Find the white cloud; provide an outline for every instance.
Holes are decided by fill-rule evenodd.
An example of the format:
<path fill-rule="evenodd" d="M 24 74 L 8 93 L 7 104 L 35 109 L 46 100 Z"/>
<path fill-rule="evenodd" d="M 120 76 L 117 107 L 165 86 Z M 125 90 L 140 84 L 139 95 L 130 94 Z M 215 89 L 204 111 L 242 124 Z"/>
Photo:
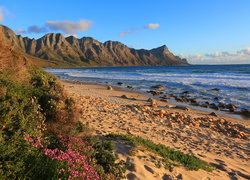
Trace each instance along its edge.
<path fill-rule="evenodd" d="M 130 30 L 122 32 L 118 35 L 121 37 L 127 34 L 136 33 L 136 31 L 131 31 Z"/>
<path fill-rule="evenodd" d="M 138 41 L 136 44 L 136 46 L 140 46 L 141 45 Z"/>
<path fill-rule="evenodd" d="M 249 55 L 250 55 L 250 48 L 247 48 L 240 51 L 244 54 Z"/>
<path fill-rule="evenodd" d="M 10 12 L 5 6 L 0 6 L 0 21 L 4 21 L 5 18 L 13 18 L 16 16 Z"/>
<path fill-rule="evenodd" d="M 189 63 L 194 64 L 238 64 L 250 64 L 250 48 L 246 48 L 239 51 L 231 53 L 227 52 L 228 51 L 217 52 L 209 54 L 207 53 L 203 56 L 199 54 L 193 55 L 191 54 L 186 56 L 182 54 L 180 54 L 178 55 L 182 58 L 186 58 L 187 59 Z"/>
<path fill-rule="evenodd" d="M 60 30 L 64 32 L 66 34 L 76 34 L 78 31 L 83 32 L 87 31 L 91 27 L 92 27 L 94 22 L 93 21 L 85 20 L 80 20 L 79 22 L 65 21 L 47 21 L 45 26 L 52 30 Z"/>
<path fill-rule="evenodd" d="M 40 27 L 36 25 L 32 25 L 34 26 L 29 26 L 27 32 L 30 33 L 43 33 L 49 31 L 44 27 Z"/>
<path fill-rule="evenodd" d="M 44 33 L 50 31 L 48 30 L 61 31 L 63 32 L 65 36 L 70 36 L 72 35 L 76 37 L 78 36 L 76 35 L 78 31 L 83 32 L 87 31 L 93 25 L 93 21 L 83 20 L 78 21 L 80 22 L 64 21 L 47 21 L 45 25 L 46 26 L 39 27 L 41 26 L 33 25 L 28 27 L 27 30 L 19 29 L 15 32 L 18 34 L 33 33 Z"/>
<path fill-rule="evenodd" d="M 161 26 L 157 23 L 155 24 L 149 24 L 146 26 L 143 27 L 146 29 L 155 29 L 160 27 Z"/>
<path fill-rule="evenodd" d="M 120 33 L 119 34 L 120 37 L 125 36 L 127 34 L 137 33 L 143 30 L 150 29 L 155 29 L 160 27 L 160 25 L 158 23 L 154 24 L 150 24 L 152 23 L 148 24 L 149 25 L 142 27 L 144 28 L 135 28 L 131 30 L 124 31 Z"/>
<path fill-rule="evenodd" d="M 16 34 L 23 34 L 28 33 L 26 31 L 22 29 L 18 29 L 17 31 L 16 29 Z"/>

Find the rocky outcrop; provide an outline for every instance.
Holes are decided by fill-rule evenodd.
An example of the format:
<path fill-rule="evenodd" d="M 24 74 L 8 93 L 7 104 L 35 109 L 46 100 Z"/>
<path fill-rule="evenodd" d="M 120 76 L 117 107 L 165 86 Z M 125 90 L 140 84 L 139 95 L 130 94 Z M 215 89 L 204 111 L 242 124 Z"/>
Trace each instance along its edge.
<path fill-rule="evenodd" d="M 0 29 L 3 33 L 6 38 L 11 40 L 12 44 L 19 50 L 32 56 L 38 58 L 43 59 L 45 66 L 47 61 L 47 66 L 61 67 L 70 66 L 70 67 L 75 66 L 148 66 L 171 65 L 188 65 L 188 63 L 184 58 L 183 60 L 179 57 L 172 54 L 165 45 L 151 50 L 147 50 L 143 49 L 137 50 L 129 47 L 119 42 L 115 41 L 106 41 L 104 44 L 90 37 L 85 37 L 78 39 L 72 36 L 65 38 L 62 34 L 58 33 L 50 33 L 45 35 L 37 40 L 24 37 L 15 34 L 12 30 L 5 26 L 1 25 Z"/>

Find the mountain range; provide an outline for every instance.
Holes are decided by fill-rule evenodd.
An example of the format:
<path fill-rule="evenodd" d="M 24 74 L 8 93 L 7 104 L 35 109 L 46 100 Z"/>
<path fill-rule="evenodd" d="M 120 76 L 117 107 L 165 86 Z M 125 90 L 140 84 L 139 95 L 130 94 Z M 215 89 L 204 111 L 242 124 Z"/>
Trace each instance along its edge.
<path fill-rule="evenodd" d="M 102 43 L 90 37 L 83 37 L 79 39 L 73 36 L 65 37 L 59 33 L 49 33 L 38 39 L 32 39 L 28 37 L 22 37 L 21 35 L 17 35 L 9 28 L 3 25 L 0 25 L 0 29 L 1 35 L 10 40 L 13 48 L 24 54 L 36 64 L 41 67 L 73 67 L 96 66 L 151 66 L 174 65 L 188 65 L 187 59 L 182 59 L 169 51 L 166 45 L 156 48 L 150 50 L 129 48 L 129 47 L 117 41 L 107 41 Z"/>

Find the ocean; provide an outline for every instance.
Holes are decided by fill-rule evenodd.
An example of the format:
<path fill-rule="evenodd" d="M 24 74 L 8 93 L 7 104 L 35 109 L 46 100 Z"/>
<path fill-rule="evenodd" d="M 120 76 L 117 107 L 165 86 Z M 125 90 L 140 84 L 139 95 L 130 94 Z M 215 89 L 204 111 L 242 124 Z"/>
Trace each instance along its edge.
<path fill-rule="evenodd" d="M 44 69 L 62 80 L 70 80 L 91 83 L 105 84 L 118 86 L 117 82 L 122 82 L 123 87 L 131 86 L 135 89 L 143 91 L 153 90 L 150 87 L 159 84 L 165 87 L 165 89 L 161 91 L 165 94 L 173 94 L 177 96 L 184 96 L 183 91 L 189 91 L 188 98 L 195 98 L 200 105 L 207 102 L 217 104 L 221 103 L 228 104 L 232 104 L 236 106 L 238 111 L 245 109 L 250 110 L 250 64 L 243 65 L 201 65 L 179 66 L 147 66 L 125 67 L 97 67 L 75 68 L 64 68 Z"/>

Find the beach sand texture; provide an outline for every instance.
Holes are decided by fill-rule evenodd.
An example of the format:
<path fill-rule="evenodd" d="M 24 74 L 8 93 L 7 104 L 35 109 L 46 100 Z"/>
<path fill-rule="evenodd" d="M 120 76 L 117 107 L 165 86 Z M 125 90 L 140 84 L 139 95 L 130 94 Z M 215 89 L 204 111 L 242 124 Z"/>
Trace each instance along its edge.
<path fill-rule="evenodd" d="M 163 168 L 157 168 L 155 164 L 151 161 L 150 157 L 155 157 L 152 153 L 145 151 L 138 151 L 135 156 L 129 156 L 130 147 L 121 142 L 117 142 L 115 152 L 120 159 L 131 164 L 127 169 L 126 174 L 127 179 L 136 180 L 175 180 L 179 179 L 188 180 L 225 180 L 250 179 L 250 122 L 221 115 L 217 116 L 208 115 L 211 113 L 189 109 L 184 110 L 173 105 L 160 101 L 155 101 L 158 106 L 152 107 L 145 94 L 139 93 L 133 90 L 125 90 L 118 87 L 113 87 L 113 90 L 108 90 L 106 85 L 86 84 L 80 84 L 69 82 L 62 82 L 65 88 L 77 101 L 82 113 L 81 120 L 84 124 L 88 122 L 94 130 L 94 135 L 101 136 L 110 133 L 114 133 L 129 134 L 151 140 L 156 143 L 160 143 L 185 153 L 193 154 L 203 160 L 214 165 L 218 168 L 212 172 L 208 172 L 203 170 L 195 171 L 188 171 L 183 167 L 174 167 L 173 173 Z M 122 98 L 122 95 L 126 95 L 128 99 Z"/>

